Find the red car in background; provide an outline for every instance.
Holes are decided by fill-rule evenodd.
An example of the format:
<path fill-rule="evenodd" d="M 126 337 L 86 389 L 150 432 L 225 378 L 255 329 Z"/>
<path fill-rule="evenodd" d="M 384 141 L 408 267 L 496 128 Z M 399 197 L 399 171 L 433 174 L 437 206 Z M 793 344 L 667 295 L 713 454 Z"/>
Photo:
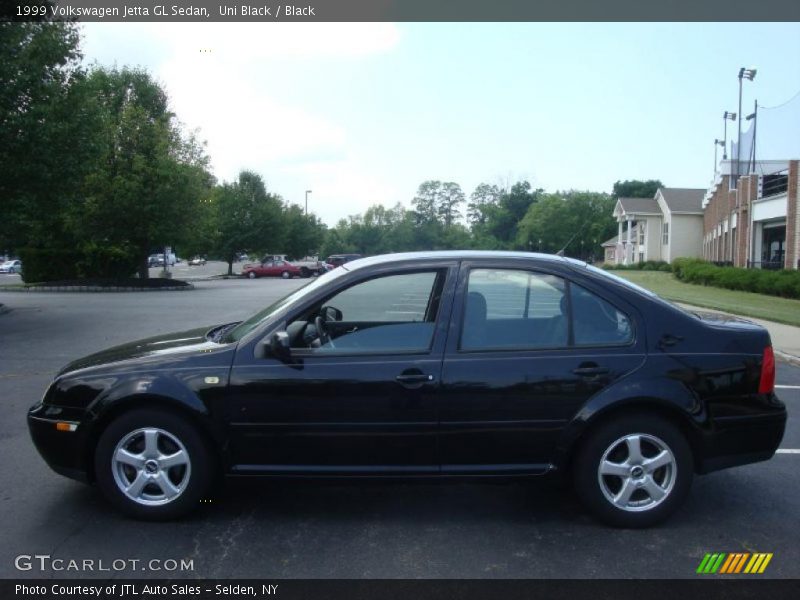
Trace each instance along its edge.
<path fill-rule="evenodd" d="M 246 264 L 242 270 L 242 275 L 252 279 L 259 277 L 270 276 L 278 276 L 287 279 L 297 276 L 301 276 L 301 269 L 286 261 L 282 260 L 268 260 L 261 263 L 256 263 Z"/>

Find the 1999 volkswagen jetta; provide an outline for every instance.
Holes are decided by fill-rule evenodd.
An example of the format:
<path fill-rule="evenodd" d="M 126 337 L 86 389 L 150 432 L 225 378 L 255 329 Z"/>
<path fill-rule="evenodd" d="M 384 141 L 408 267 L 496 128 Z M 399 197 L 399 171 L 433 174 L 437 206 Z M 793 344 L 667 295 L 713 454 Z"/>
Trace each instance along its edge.
<path fill-rule="evenodd" d="M 774 393 L 774 359 L 767 330 L 742 320 L 686 312 L 621 279 L 580 262 L 548 255 L 486 252 L 432 252 L 372 257 L 345 264 L 244 321 L 144 340 L 95 354 L 67 365 L 28 415 L 33 441 L 50 466 L 63 475 L 96 482 L 111 502 L 136 518 L 174 518 L 197 506 L 217 474 L 285 476 L 519 477 L 569 472 L 582 501 L 598 518 L 615 525 L 641 528 L 663 520 L 682 503 L 694 474 L 769 459 L 781 443 L 787 412 Z"/>

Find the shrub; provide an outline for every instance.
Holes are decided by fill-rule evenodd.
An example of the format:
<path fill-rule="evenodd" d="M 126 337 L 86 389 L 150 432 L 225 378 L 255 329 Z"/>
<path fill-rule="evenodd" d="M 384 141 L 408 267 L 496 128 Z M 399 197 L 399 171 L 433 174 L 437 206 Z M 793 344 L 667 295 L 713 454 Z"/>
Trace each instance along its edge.
<path fill-rule="evenodd" d="M 78 263 L 78 273 L 80 277 L 87 278 L 91 277 L 116 279 L 130 277 L 137 269 L 137 256 L 133 248 L 127 247 L 101 245 L 94 242 L 89 242 L 82 249 L 82 256 Z"/>
<path fill-rule="evenodd" d="M 770 270 L 748 269 L 732 267 L 719 267 L 699 259 L 679 258 L 672 262 L 672 270 L 676 278 L 687 283 L 712 286 L 735 290 L 751 292 L 783 297 L 800 299 L 800 271 L 792 270 Z"/>
<path fill-rule="evenodd" d="M 22 280 L 27 283 L 52 281 L 76 278 L 78 274 L 77 263 L 80 258 L 80 253 L 73 249 L 59 248 L 23 248 L 18 252 L 23 265 Z"/>

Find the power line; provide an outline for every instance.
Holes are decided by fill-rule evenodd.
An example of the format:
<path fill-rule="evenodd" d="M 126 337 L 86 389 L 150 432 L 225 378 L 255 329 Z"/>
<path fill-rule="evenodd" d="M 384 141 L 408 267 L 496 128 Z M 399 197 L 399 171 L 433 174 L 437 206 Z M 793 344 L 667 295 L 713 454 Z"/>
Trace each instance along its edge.
<path fill-rule="evenodd" d="M 798 90 L 798 92 L 793 96 L 789 99 L 783 103 L 775 106 L 770 107 L 766 107 L 759 105 L 759 107 L 763 110 L 770 110 L 780 108 L 790 103 L 799 97 L 800 97 L 800 90 Z"/>

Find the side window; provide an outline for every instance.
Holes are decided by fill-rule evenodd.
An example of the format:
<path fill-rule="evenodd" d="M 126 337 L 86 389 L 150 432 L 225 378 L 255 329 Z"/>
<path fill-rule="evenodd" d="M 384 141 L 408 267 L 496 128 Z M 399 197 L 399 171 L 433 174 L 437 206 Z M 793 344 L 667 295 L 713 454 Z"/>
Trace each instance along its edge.
<path fill-rule="evenodd" d="M 383 276 L 356 284 L 336 294 L 288 326 L 292 347 L 309 349 L 316 354 L 341 353 L 408 352 L 426 351 L 432 342 L 440 297 L 443 289 L 445 271 L 434 270 Z"/>
<path fill-rule="evenodd" d="M 606 301 L 573 282 L 570 286 L 573 317 L 573 332 L 575 345 L 613 345 L 629 343 L 632 339 L 632 330 L 629 318 Z"/>
<path fill-rule="evenodd" d="M 498 349 L 555 348 L 568 346 L 568 328 L 565 283 L 560 277 L 520 270 L 502 269 L 474 269 L 470 271 L 460 347 L 466 351 Z"/>

